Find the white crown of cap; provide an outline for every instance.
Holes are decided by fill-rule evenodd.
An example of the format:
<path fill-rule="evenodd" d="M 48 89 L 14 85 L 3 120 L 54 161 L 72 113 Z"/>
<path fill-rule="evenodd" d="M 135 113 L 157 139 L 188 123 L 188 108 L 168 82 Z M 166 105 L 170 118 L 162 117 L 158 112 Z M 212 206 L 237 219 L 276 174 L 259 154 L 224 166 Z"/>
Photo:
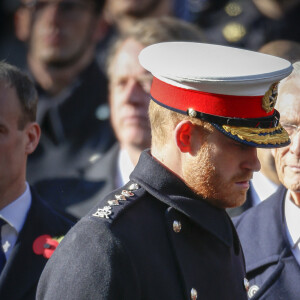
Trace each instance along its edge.
<path fill-rule="evenodd" d="M 255 96 L 264 95 L 272 83 L 279 81 L 289 75 L 292 71 L 292 66 L 290 62 L 284 59 L 277 57 L 252 51 L 230 47 L 210 44 L 187 42 L 165 42 L 151 45 L 142 50 L 139 56 L 140 64 L 157 78 L 169 84 L 183 88 L 218 94 L 248 96 Z"/>

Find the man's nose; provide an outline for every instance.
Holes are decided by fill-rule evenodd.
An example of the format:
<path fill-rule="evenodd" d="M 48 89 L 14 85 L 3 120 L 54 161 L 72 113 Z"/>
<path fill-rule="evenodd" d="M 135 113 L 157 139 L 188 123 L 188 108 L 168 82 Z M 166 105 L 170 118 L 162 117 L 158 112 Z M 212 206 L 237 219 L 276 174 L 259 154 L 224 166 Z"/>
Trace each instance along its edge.
<path fill-rule="evenodd" d="M 250 147 L 249 145 L 249 148 L 247 150 L 247 158 L 244 162 L 242 166 L 243 168 L 248 169 L 254 172 L 256 172 L 260 170 L 261 166 L 260 162 L 257 155 L 257 149 L 254 147 Z"/>
<path fill-rule="evenodd" d="M 139 82 L 136 80 L 133 79 L 128 82 L 127 93 L 127 98 L 126 96 L 127 101 L 133 103 L 137 104 L 144 100 L 145 96 L 145 93 Z"/>
<path fill-rule="evenodd" d="M 300 155 L 300 133 L 298 130 L 292 138 L 291 136 L 291 141 L 290 150 L 293 154 L 299 157 Z"/>

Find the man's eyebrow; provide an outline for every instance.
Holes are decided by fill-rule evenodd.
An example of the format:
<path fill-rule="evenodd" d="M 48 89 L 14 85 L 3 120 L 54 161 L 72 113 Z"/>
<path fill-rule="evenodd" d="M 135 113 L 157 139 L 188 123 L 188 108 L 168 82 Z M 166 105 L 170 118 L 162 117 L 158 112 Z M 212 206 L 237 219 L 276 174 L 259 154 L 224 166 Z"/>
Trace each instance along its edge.
<path fill-rule="evenodd" d="M 0 129 L 1 129 L 4 130 L 2 129 L 7 130 L 7 128 L 4 124 L 0 122 Z"/>
<path fill-rule="evenodd" d="M 140 78 L 145 79 L 152 79 L 153 77 L 154 76 L 150 73 L 144 73 L 146 74 L 142 74 L 140 77 Z"/>
<path fill-rule="evenodd" d="M 281 123 L 293 124 L 297 124 L 300 123 L 300 116 L 299 118 L 295 118 L 291 117 L 292 118 L 281 118 Z"/>

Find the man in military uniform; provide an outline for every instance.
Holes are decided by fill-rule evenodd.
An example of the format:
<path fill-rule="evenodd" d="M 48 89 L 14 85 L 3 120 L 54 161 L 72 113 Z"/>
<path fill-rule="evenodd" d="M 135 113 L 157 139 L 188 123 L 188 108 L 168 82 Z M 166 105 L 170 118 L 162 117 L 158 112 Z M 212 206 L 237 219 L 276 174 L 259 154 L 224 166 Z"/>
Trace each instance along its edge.
<path fill-rule="evenodd" d="M 143 152 L 127 184 L 99 201 L 97 205 L 71 229 L 51 258 L 42 275 L 38 286 L 37 299 L 226 299 L 247 299 L 248 282 L 246 278 L 243 256 L 238 237 L 225 208 L 239 205 L 244 202 L 253 171 L 259 170 L 260 166 L 255 147 L 281 147 L 290 143 L 288 135 L 279 123 L 279 114 L 273 109 L 272 100 L 275 96 L 274 82 L 288 75 L 292 68 L 288 61 L 258 53 L 221 46 L 186 42 L 169 42 L 152 45 L 143 49 L 139 57 L 142 65 L 154 75 L 149 111 L 152 136 L 152 149 Z"/>

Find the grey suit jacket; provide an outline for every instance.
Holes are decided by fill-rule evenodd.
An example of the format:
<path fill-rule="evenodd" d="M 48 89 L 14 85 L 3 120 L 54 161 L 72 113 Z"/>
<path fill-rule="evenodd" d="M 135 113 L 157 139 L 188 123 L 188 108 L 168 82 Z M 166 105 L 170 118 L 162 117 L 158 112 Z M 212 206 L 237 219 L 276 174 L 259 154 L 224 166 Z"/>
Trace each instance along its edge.
<path fill-rule="evenodd" d="M 249 279 L 250 287 L 248 294 L 249 298 L 254 300 L 258 299 L 263 300 L 298 300 L 300 293 L 300 267 L 291 251 L 287 235 L 284 212 L 284 202 L 286 190 L 282 185 L 274 194 L 255 207 L 249 210 L 237 218 L 233 219 L 235 225 L 241 242 L 245 257 L 246 263 L 247 278 Z"/>
<path fill-rule="evenodd" d="M 119 145 L 117 142 L 105 155 L 84 171 L 83 175 L 79 178 L 75 177 L 68 177 L 49 179 L 41 181 L 35 184 L 35 187 L 41 196 L 52 206 L 57 210 L 68 216 L 70 215 L 78 219 L 87 214 L 100 199 L 113 190 L 116 189 L 115 182 L 119 149 Z"/>

